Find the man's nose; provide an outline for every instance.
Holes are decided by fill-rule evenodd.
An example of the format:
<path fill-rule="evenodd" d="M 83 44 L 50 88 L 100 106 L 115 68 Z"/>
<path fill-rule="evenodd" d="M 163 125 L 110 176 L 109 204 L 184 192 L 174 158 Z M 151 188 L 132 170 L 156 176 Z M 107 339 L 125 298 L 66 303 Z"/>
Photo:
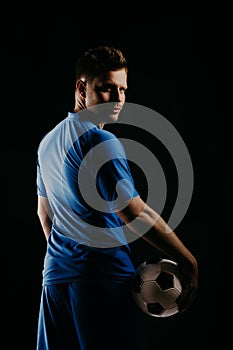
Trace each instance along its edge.
<path fill-rule="evenodd" d="M 120 90 L 114 90 L 112 94 L 112 99 L 113 101 L 117 101 L 121 102 L 124 98 L 124 94 L 122 94 Z"/>

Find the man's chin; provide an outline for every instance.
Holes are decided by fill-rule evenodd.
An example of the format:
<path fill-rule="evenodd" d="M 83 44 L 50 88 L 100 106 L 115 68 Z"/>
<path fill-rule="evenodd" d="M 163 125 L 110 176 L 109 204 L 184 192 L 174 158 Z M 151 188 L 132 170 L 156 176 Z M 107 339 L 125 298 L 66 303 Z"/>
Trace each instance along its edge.
<path fill-rule="evenodd" d="M 111 122 L 109 123 L 113 122 L 117 122 L 119 118 L 119 113 L 111 113 L 113 114 L 109 114 L 108 119 L 107 123 L 108 122 Z"/>

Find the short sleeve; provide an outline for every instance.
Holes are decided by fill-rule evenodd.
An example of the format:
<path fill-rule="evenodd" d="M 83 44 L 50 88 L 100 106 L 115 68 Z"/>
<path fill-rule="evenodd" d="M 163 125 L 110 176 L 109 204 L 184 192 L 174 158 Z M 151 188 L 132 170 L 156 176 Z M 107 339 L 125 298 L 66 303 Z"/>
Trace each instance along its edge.
<path fill-rule="evenodd" d="M 96 179 L 96 183 L 97 189 L 100 195 L 105 201 L 110 202 L 113 210 L 117 210 L 126 205 L 128 201 L 135 197 L 139 195 L 135 187 L 134 181 L 129 166 L 124 148 L 120 141 L 116 137 L 110 142 L 106 143 L 106 145 L 102 147 L 101 151 L 103 157 L 106 156 L 107 161 L 100 167 L 97 173 Z"/>
<path fill-rule="evenodd" d="M 37 187 L 37 194 L 42 197 L 46 197 L 47 199 L 47 195 L 45 187 L 41 174 L 39 162 L 37 159 L 37 177 L 36 181 Z"/>

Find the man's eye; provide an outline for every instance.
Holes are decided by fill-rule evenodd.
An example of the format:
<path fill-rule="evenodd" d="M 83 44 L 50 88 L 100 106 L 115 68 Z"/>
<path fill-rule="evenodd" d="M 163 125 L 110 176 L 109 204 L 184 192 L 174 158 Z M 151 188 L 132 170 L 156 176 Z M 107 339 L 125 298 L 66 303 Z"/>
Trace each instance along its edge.
<path fill-rule="evenodd" d="M 111 86 L 107 85 L 102 85 L 104 86 L 100 86 L 96 88 L 97 91 L 102 92 L 111 92 L 112 90 Z"/>
<path fill-rule="evenodd" d="M 101 91 L 106 92 L 111 92 L 112 90 L 112 88 L 110 87 L 103 87 L 102 86 Z"/>
<path fill-rule="evenodd" d="M 102 86 L 97 88 L 98 91 L 101 92 L 117 93 L 117 88 L 113 86 L 108 85 L 104 85 Z M 121 94 L 125 94 L 126 90 L 125 88 L 120 88 L 120 92 Z"/>

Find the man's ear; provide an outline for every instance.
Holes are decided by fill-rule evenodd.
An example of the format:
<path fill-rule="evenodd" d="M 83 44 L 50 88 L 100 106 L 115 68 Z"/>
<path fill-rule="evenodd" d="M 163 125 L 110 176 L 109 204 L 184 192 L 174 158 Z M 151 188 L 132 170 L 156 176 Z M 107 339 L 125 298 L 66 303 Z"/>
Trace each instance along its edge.
<path fill-rule="evenodd" d="M 81 96 L 85 98 L 86 96 L 86 83 L 84 81 L 80 80 L 79 79 L 76 83 L 76 89 Z"/>

